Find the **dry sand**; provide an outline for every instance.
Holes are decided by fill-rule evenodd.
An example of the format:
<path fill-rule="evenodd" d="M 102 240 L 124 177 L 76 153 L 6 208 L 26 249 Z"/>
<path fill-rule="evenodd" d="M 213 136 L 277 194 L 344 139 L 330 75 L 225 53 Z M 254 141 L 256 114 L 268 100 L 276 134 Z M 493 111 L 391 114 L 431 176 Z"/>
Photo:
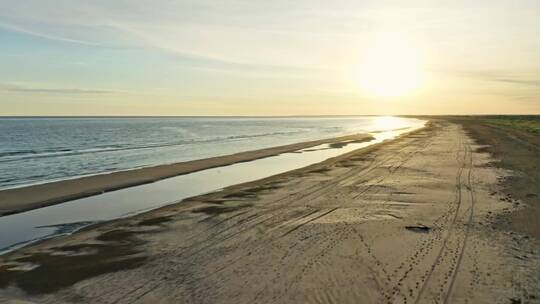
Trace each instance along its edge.
<path fill-rule="evenodd" d="M 540 301 L 538 241 L 515 233 L 507 233 L 493 227 L 497 215 L 514 207 L 513 203 L 501 199 L 499 180 L 509 173 L 490 165 L 493 160 L 458 125 L 437 121 L 422 130 L 388 143 L 351 153 L 313 166 L 195 198 L 138 216 L 109 223 L 23 249 L 0 258 L 0 299 L 23 299 L 43 303 L 524 303 Z"/>
<path fill-rule="evenodd" d="M 360 142 L 374 139 L 370 134 L 356 134 L 341 137 L 305 142 L 238 153 L 230 155 L 156 166 L 84 177 L 79 178 L 0 191 L 0 216 L 8 215 L 56 204 L 71 200 L 138 185 L 150 183 L 163 179 L 171 177 L 217 167 L 225 166 L 240 162 L 245 162 L 320 145 L 348 141 Z"/>

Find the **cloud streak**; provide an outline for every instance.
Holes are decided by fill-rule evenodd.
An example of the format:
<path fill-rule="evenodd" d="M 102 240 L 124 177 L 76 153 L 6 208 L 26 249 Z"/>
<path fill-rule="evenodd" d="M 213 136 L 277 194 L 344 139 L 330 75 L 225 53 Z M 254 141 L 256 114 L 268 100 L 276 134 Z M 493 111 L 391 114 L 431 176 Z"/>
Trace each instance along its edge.
<path fill-rule="evenodd" d="M 540 71 L 534 70 L 521 71 L 515 70 L 511 71 L 501 70 L 432 70 L 437 72 L 453 74 L 461 77 L 465 77 L 478 80 L 494 82 L 498 82 L 521 85 L 525 86 L 540 87 L 540 78 L 536 75 L 540 75 Z"/>
<path fill-rule="evenodd" d="M 62 37 L 41 33 L 31 30 L 29 30 L 13 24 L 0 23 L 0 29 L 2 29 L 19 33 L 31 36 L 49 40 L 63 42 L 72 43 L 81 45 L 92 46 L 100 46 L 100 44 L 98 43 L 81 40 Z"/>
<path fill-rule="evenodd" d="M 120 91 L 100 89 L 73 88 L 46 88 L 34 86 L 25 85 L 8 83 L 0 83 L 0 90 L 7 92 L 40 94 L 38 93 L 51 94 L 74 95 L 89 95 L 114 94 L 121 93 Z"/>
<path fill-rule="evenodd" d="M 493 79 L 493 81 L 505 82 L 509 83 L 525 85 L 530 86 L 540 87 L 540 80 L 538 79 L 520 79 L 504 78 L 501 78 L 497 79 Z"/>

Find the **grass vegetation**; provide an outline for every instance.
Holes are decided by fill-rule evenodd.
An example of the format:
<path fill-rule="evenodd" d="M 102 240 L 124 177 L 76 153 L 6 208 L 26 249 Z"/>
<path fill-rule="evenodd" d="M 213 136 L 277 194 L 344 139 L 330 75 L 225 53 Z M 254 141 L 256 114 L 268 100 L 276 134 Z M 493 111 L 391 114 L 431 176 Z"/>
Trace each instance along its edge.
<path fill-rule="evenodd" d="M 540 116 L 536 115 L 536 116 L 529 115 L 509 116 L 503 115 L 505 116 L 486 116 L 482 118 L 486 123 L 497 126 L 508 127 L 536 135 L 540 135 Z"/>

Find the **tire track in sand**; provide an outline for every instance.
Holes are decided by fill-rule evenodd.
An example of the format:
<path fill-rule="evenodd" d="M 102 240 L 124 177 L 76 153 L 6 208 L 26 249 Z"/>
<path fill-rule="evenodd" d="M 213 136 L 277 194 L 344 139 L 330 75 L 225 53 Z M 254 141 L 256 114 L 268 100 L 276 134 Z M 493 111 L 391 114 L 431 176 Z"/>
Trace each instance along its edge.
<path fill-rule="evenodd" d="M 465 234 L 462 247 L 458 259 L 457 264 L 451 278 L 450 285 L 447 292 L 443 303 L 448 303 L 452 294 L 458 273 L 463 259 L 467 244 L 471 228 L 473 224 L 474 213 L 475 201 L 475 191 L 472 178 L 472 171 L 474 166 L 472 150 L 469 144 L 467 144 L 467 148 L 469 152 L 469 159 L 470 161 L 469 166 L 470 166 L 467 178 L 467 187 L 470 197 L 471 204 L 468 221 L 465 228 Z"/>
<path fill-rule="evenodd" d="M 451 278 L 449 288 L 443 300 L 447 303 L 455 283 L 458 271 L 461 265 L 466 246 L 470 228 L 472 224 L 474 212 L 474 190 L 472 182 L 472 172 L 473 168 L 472 153 L 471 147 L 460 137 L 461 147 L 462 145 L 463 155 L 456 179 L 456 187 L 457 207 L 449 227 L 447 228 L 448 232 L 434 261 L 422 284 L 421 288 L 413 303 L 419 303 L 422 299 L 428 287 L 432 281 L 432 277 L 437 266 L 442 267 L 443 258 L 449 254 L 453 253 L 456 258 L 455 264 L 449 266 L 447 278 Z M 463 187 L 469 192 L 471 205 L 470 207 L 466 209 L 465 213 L 469 212 L 468 218 L 462 239 L 458 235 L 455 225 L 459 216 L 459 211 L 463 203 Z M 458 249 L 455 252 L 448 247 L 450 238 L 456 238 L 455 242 Z M 443 293 L 444 287 L 449 283 L 445 279 L 443 284 L 440 288 L 440 292 Z M 464 180 L 462 183 L 463 173 L 466 166 L 468 171 Z M 441 293 L 434 299 L 436 302 L 441 298 Z M 456 158 L 460 158 L 459 152 Z"/>

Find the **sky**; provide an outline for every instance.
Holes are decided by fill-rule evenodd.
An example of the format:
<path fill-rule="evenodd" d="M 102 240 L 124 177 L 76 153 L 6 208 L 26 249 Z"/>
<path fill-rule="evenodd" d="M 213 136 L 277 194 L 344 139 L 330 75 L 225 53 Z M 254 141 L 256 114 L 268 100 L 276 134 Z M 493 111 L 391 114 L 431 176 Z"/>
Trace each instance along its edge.
<path fill-rule="evenodd" d="M 354 1 L 300 0 L 292 1 L 186 0 L 182 1 L 162 0 L 49 0 L 0 0 L 0 115 L 342 115 L 451 114 L 540 114 L 540 0 L 508 0 Z"/>

